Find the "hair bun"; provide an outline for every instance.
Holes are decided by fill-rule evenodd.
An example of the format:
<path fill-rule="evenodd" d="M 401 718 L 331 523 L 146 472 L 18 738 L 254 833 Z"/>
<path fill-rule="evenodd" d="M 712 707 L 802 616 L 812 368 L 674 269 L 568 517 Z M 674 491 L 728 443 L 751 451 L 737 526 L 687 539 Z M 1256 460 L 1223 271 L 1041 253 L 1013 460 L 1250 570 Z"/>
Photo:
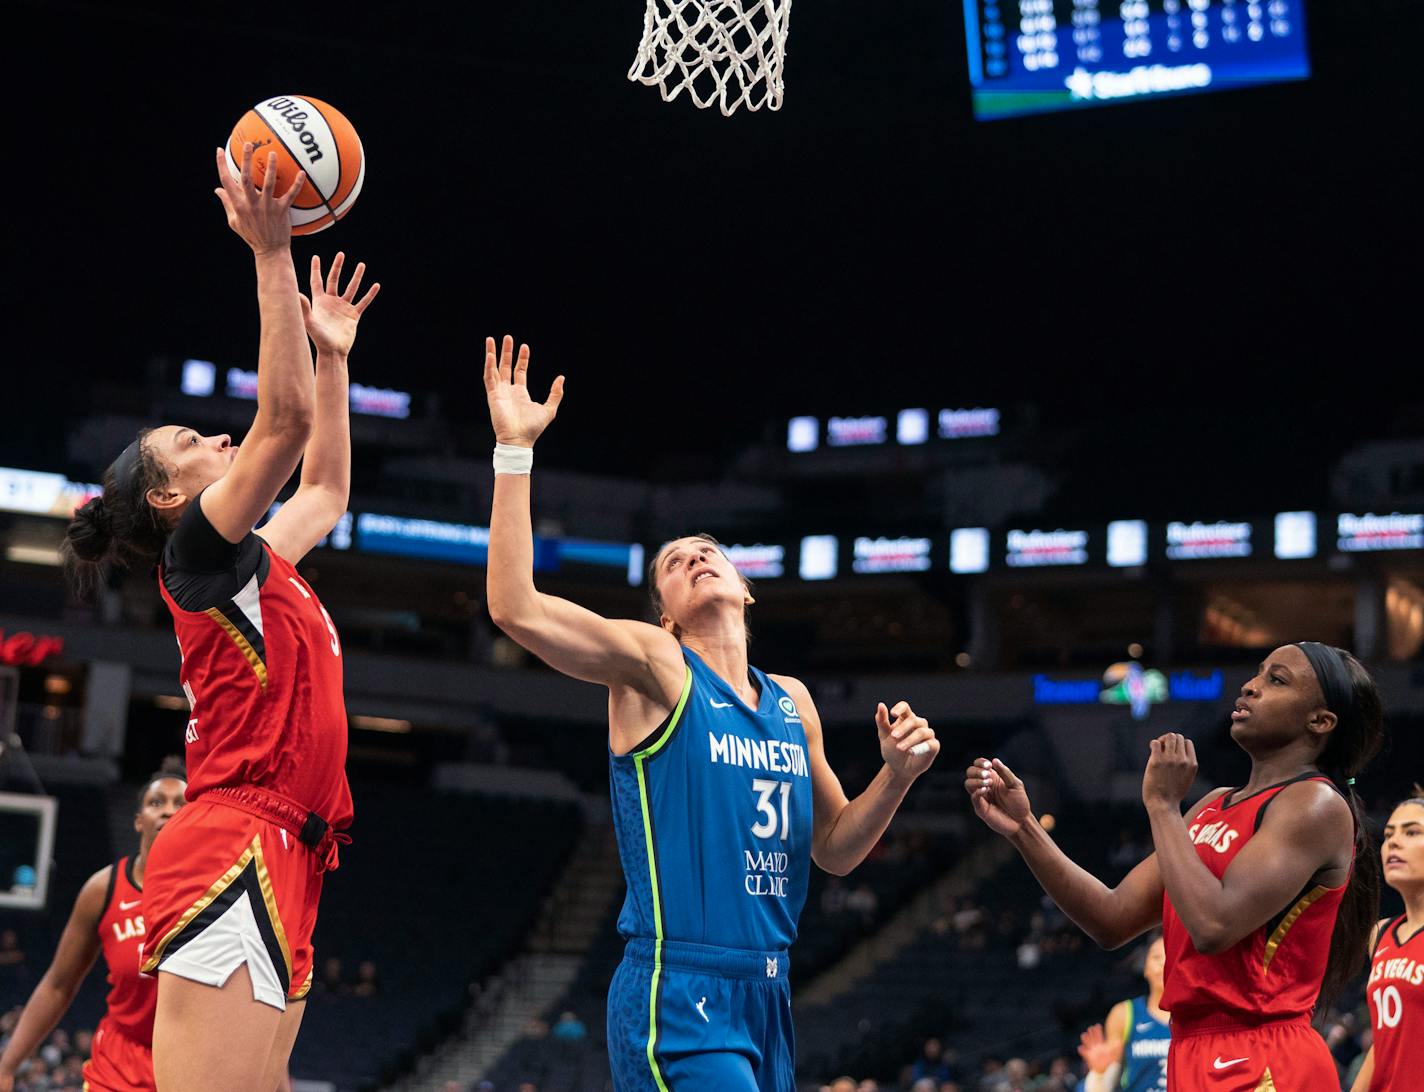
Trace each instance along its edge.
<path fill-rule="evenodd" d="M 113 539 L 113 532 L 109 513 L 102 496 L 95 496 L 77 509 L 66 531 L 66 537 L 75 554 L 83 560 L 96 562 L 102 560 L 107 554 Z"/>

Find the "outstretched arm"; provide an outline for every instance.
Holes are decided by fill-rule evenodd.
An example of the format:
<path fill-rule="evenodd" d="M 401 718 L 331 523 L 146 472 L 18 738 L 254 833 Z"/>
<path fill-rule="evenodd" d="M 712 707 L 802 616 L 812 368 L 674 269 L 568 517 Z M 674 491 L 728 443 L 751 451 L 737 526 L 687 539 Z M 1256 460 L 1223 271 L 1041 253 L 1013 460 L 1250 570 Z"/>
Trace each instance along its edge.
<path fill-rule="evenodd" d="M 634 690 L 672 710 L 681 692 L 686 670 L 675 638 L 659 627 L 631 620 L 608 620 L 568 600 L 538 592 L 533 580 L 533 545 L 529 473 L 496 473 L 487 567 L 487 599 L 491 618 L 509 637 L 562 673 L 586 681 Z M 508 448 L 530 449 L 556 415 L 563 395 L 564 377 L 556 377 L 546 403 L 533 402 L 528 391 L 529 348 L 522 344 L 516 362 L 512 338 L 506 336 L 497 355 L 494 339 L 487 339 L 483 379 L 497 443 Z"/>
<path fill-rule="evenodd" d="M 19 1067 L 47 1038 L 67 1010 L 98 955 L 100 947 L 97 931 L 112 865 L 91 876 L 82 888 L 60 940 L 53 961 L 26 1004 L 15 1029 L 0 1059 L 0 1092 L 10 1092 Z"/>
<path fill-rule="evenodd" d="M 1341 859 L 1353 842 L 1353 815 L 1339 793 L 1323 783 L 1303 781 L 1280 791 L 1258 829 L 1218 879 L 1199 858 L 1180 809 L 1182 798 L 1197 776 L 1197 762 L 1192 742 L 1174 732 L 1153 740 L 1143 785 L 1143 796 L 1150 820 L 1158 865 L 1164 886 L 1196 949 L 1205 955 L 1225 951 L 1259 928 L 1286 907 L 1323 872 L 1340 865 L 1340 884 L 1347 878 L 1347 865 Z"/>
<path fill-rule="evenodd" d="M 314 412 L 312 368 L 290 249 L 291 226 L 288 209 L 305 183 L 305 173 L 299 173 L 286 194 L 277 196 L 275 153 L 271 153 L 262 189 L 255 189 L 251 180 L 252 144 L 244 144 L 240 178 L 231 177 L 221 148 L 216 155 L 220 184 L 216 192 L 225 209 L 230 227 L 250 245 L 255 256 L 261 329 L 258 368 L 258 410 L 228 473 L 204 491 L 200 502 L 206 519 L 228 542 L 239 543 L 265 513 L 294 470 L 310 434 Z"/>
<path fill-rule="evenodd" d="M 365 263 L 358 263 L 344 291 L 339 288 L 345 255 L 338 252 L 324 281 L 319 256 L 313 256 L 310 273 L 310 298 L 298 295 L 307 333 L 316 348 L 315 412 L 313 429 L 304 449 L 299 488 L 259 533 L 280 556 L 295 564 L 329 532 L 345 512 L 349 501 L 351 457 L 348 358 L 361 317 L 381 288 L 377 282 L 358 301 L 357 296 L 365 270 Z"/>
<path fill-rule="evenodd" d="M 1012 842 L 1044 889 L 1064 913 L 1103 948 L 1119 948 L 1161 921 L 1164 889 L 1155 856 L 1149 856 L 1111 889 L 1064 854 L 1033 815 L 1023 782 L 1001 761 L 979 758 L 966 772 L 965 789 L 971 796 L 976 814 L 992 829 Z"/>
<path fill-rule="evenodd" d="M 884 833 L 913 782 L 930 767 L 941 746 L 927 722 L 902 701 L 888 711 L 883 702 L 877 706 L 875 717 L 884 765 L 864 791 L 854 801 L 849 800 L 825 756 L 822 726 L 808 690 L 797 678 L 773 676 L 795 701 L 807 738 L 814 804 L 813 860 L 821 869 L 836 875 L 846 875 L 863 861 Z"/>

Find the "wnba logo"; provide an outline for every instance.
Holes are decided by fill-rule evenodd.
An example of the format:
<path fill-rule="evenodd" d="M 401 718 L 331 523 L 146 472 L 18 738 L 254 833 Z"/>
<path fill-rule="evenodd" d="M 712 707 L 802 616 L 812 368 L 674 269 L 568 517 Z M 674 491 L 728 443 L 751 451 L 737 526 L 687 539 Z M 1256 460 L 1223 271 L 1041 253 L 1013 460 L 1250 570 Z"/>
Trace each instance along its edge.
<path fill-rule="evenodd" d="M 778 699 L 778 704 L 785 716 L 787 720 L 800 720 L 799 714 L 796 706 L 793 700 L 788 696 L 783 696 Z"/>

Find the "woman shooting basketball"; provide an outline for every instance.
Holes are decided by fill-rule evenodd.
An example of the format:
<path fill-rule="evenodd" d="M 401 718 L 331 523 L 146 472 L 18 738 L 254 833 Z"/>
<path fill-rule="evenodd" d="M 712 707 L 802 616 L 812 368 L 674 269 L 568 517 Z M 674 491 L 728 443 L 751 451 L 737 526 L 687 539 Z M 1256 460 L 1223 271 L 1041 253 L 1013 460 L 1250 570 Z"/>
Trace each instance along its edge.
<path fill-rule="evenodd" d="M 1366 989 L 1371 1014 L 1372 1046 L 1352 1087 L 1352 1092 L 1403 1092 L 1418 1085 L 1424 1072 L 1424 790 L 1415 785 L 1415 796 L 1397 805 L 1384 828 L 1381 855 L 1385 882 L 1404 898 L 1405 913 L 1394 919 L 1381 921 L 1376 925 L 1371 969 Z"/>
<path fill-rule="evenodd" d="M 91 1056 L 84 1068 L 85 1088 L 94 1092 L 151 1092 L 155 1087 L 151 1050 L 157 983 L 139 974 L 139 950 L 146 931 L 141 902 L 146 868 L 155 837 L 183 806 L 186 781 L 180 767 L 165 763 L 163 770 L 153 775 L 140 793 L 133 827 L 139 835 L 139 851 L 97 871 L 81 888 L 50 967 L 28 1001 L 0 1062 L 0 1092 L 11 1092 L 21 1063 L 32 1055 L 62 1018 L 101 951 L 108 969 L 109 992 L 105 1012 L 93 1037 Z"/>
<path fill-rule="evenodd" d="M 1253 760 L 1249 781 L 1241 788 L 1215 789 L 1182 816 L 1181 801 L 1197 777 L 1193 744 L 1172 733 L 1153 741 L 1142 789 L 1156 851 L 1112 890 L 1067 858 L 1034 819 L 1024 785 L 1002 762 L 979 759 L 967 770 L 965 785 L 978 816 L 1016 846 L 1050 897 L 1102 947 L 1118 947 L 1162 921 L 1167 958 L 1161 1007 L 1172 1015 L 1167 1087 L 1172 1090 L 1337 1092 L 1335 1063 L 1308 1019 L 1322 993 L 1331 997 L 1361 964 L 1378 902 L 1378 862 L 1369 847 L 1364 816 L 1348 784 L 1382 746 L 1382 704 L 1374 680 L 1350 653 L 1311 641 L 1277 648 L 1243 688 L 1232 717 L 1232 737 Z"/>
<path fill-rule="evenodd" d="M 143 431 L 106 471 L 103 494 L 77 512 L 66 537 L 73 570 L 89 583 L 112 561 L 158 565 L 159 591 L 172 616 L 182 656 L 181 680 L 192 706 L 186 737 L 190 804 L 170 824 L 148 863 L 142 969 L 159 977 L 153 1057 L 160 1090 L 268 1091 L 277 1088 L 300 1023 L 312 962 L 311 938 L 324 871 L 333 868 L 353 810 L 344 771 L 347 725 L 342 695 L 341 650 L 335 627 L 294 566 L 335 524 L 346 509 L 350 471 L 347 360 L 359 320 L 379 286 L 356 301 L 363 265 L 340 292 L 341 254 L 323 283 L 318 259 L 312 260 L 310 301 L 299 293 L 292 263 L 288 209 L 304 182 L 300 174 L 285 196 L 275 194 L 275 157 L 270 158 L 261 192 L 251 184 L 253 146 L 246 144 L 239 178 L 232 177 L 218 151 L 219 195 L 231 227 L 254 250 L 261 321 L 257 413 L 240 451 L 226 436 L 205 436 L 176 424 Z M 258 534 L 252 532 L 300 461 L 300 487 Z M 317 349 L 315 379 L 307 338 Z"/>
<path fill-rule="evenodd" d="M 787 951 L 795 936 L 811 862 L 842 875 L 862 861 L 884 831 L 912 782 L 932 764 L 940 746 L 929 726 L 905 702 L 875 714 L 884 766 L 865 792 L 850 803 L 825 759 L 820 722 L 806 686 L 792 677 L 766 674 L 748 664 L 745 612 L 753 600 L 745 583 L 714 541 L 704 535 L 677 539 L 662 546 L 650 566 L 649 581 L 659 625 L 603 618 L 565 600 L 540 593 L 534 586 L 529 478 L 534 446 L 563 399 L 563 378 L 556 379 L 547 404 L 533 403 L 527 390 L 528 350 L 505 339 L 499 356 L 488 341 L 484 377 L 497 444 L 488 569 L 488 608 L 499 627 L 558 671 L 608 688 L 611 792 L 615 826 L 629 890 L 618 927 L 629 942 L 610 988 L 607 1041 L 616 1089 L 791 1092 L 795 1087 Z"/>

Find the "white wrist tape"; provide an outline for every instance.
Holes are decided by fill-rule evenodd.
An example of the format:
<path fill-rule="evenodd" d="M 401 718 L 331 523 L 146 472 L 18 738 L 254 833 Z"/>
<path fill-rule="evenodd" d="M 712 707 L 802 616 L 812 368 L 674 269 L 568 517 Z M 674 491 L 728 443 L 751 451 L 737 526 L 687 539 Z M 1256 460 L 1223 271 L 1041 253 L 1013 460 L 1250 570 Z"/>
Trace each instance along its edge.
<path fill-rule="evenodd" d="M 530 475 L 532 470 L 533 456 L 533 448 L 497 443 L 494 448 L 493 465 L 495 474 Z"/>

